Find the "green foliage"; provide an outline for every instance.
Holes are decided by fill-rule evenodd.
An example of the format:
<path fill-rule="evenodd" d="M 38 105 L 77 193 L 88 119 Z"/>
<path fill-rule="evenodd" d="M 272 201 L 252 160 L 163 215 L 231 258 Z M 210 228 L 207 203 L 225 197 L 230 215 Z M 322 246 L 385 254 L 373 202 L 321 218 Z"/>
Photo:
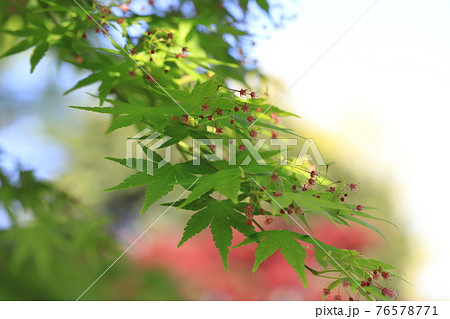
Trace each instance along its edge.
<path fill-rule="evenodd" d="M 134 125 L 138 131 L 147 128 L 171 139 L 158 150 L 174 146 L 178 153 L 177 164 L 169 163 L 158 169 L 159 157 L 142 161 L 142 169 L 109 190 L 118 190 L 145 185 L 145 200 L 141 213 L 179 185 L 190 192 L 186 199 L 168 205 L 195 211 L 187 224 L 179 246 L 209 226 L 226 271 L 228 268 L 228 256 L 234 229 L 248 237 L 239 246 L 257 242 L 253 272 L 278 249 L 306 286 L 306 270 L 317 276 L 330 272 L 338 273 L 330 289 L 342 283 L 343 277 L 353 282 L 352 289 L 357 289 L 366 297 L 366 291 L 380 299 L 384 298 L 379 288 L 358 286 L 358 281 L 363 280 L 376 269 L 388 269 L 390 266 L 372 259 L 366 260 L 358 252 L 335 248 L 307 235 L 282 229 L 266 231 L 253 218 L 260 215 L 269 223 L 275 218 L 290 216 L 296 222 L 308 228 L 310 216 L 322 216 L 337 225 L 349 226 L 353 223 L 358 223 L 384 236 L 378 228 L 362 219 L 383 220 L 362 207 L 348 203 L 345 194 L 354 190 L 353 184 L 347 184 L 310 168 L 310 163 L 297 164 L 295 156 L 284 157 L 264 144 L 259 153 L 264 163 L 257 163 L 248 149 L 262 138 L 271 138 L 279 133 L 304 140 L 296 131 L 280 124 L 280 117 L 297 116 L 273 106 L 253 90 L 227 87 L 227 83 L 240 83 L 245 88 L 247 75 L 264 78 L 257 70 L 250 70 L 244 62 L 244 57 L 235 58 L 228 53 L 234 48 L 224 38 L 225 33 L 240 45 L 246 41 L 247 32 L 229 23 L 237 18 L 223 6 L 205 5 L 203 1 L 193 1 L 195 17 L 182 17 L 178 11 L 166 11 L 163 17 L 132 14 L 119 23 L 126 44 L 121 48 L 113 38 L 108 48 L 96 45 L 94 40 L 108 39 L 99 28 L 97 36 L 93 31 L 99 27 L 91 20 L 99 21 L 104 29 L 109 31 L 116 27 L 110 21 L 119 21 L 108 9 L 95 2 L 82 2 L 83 10 L 72 1 L 40 0 L 27 3 L 20 13 L 23 24 L 19 31 L 5 26 L 1 31 L 19 38 L 17 42 L 1 56 L 5 57 L 35 47 L 31 59 L 31 72 L 49 49 L 57 51 L 59 58 L 91 73 L 65 93 L 99 82 L 98 92 L 99 106 L 71 106 L 78 109 L 111 115 L 111 124 L 106 133 Z M 203 145 L 200 149 L 200 165 L 193 165 L 191 139 L 222 139 L 226 156 L 231 156 L 234 147 L 238 147 L 235 164 L 224 160 L 208 161 L 206 156 L 214 154 L 215 145 Z M 143 31 L 136 44 L 128 35 L 128 27 L 147 22 L 151 27 L 147 33 Z M 316 262 L 325 270 L 318 271 L 305 264 L 306 244 L 314 246 Z M 30 250 L 25 242 L 16 257 L 19 264 Z M 269 13 L 271 9 L 267 1 L 255 1 L 264 12 Z M 35 258 L 41 263 L 46 262 L 46 252 L 37 250 Z M 238 1 L 242 12 L 246 17 L 248 1 Z M 127 166 L 127 159 L 107 158 L 122 165 Z M 138 158 L 130 158 L 134 170 L 138 169 Z M 148 165 L 154 169 L 152 174 L 146 169 Z M 280 165 L 280 159 L 286 160 L 287 165 Z M 92 15 L 90 20 L 84 11 Z M 255 232 L 254 225 L 261 231 Z"/>

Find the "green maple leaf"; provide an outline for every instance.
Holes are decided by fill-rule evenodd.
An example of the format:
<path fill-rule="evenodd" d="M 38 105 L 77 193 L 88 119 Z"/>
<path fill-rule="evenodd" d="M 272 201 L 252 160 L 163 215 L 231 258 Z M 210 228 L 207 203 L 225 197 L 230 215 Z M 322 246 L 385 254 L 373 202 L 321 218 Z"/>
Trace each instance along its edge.
<path fill-rule="evenodd" d="M 186 226 L 181 240 L 178 245 L 178 248 L 189 239 L 193 237 L 209 226 L 217 249 L 219 250 L 225 268 L 228 272 L 228 260 L 229 248 L 232 242 L 232 228 L 234 228 L 248 237 L 255 232 L 253 226 L 247 225 L 245 216 L 235 211 L 231 200 L 219 201 L 209 198 L 207 201 L 207 207 L 196 213 L 191 217 Z"/>
<path fill-rule="evenodd" d="M 254 272 L 258 269 L 259 265 L 272 255 L 279 249 L 286 260 L 289 264 L 297 273 L 301 279 L 305 287 L 307 287 L 306 271 L 305 267 L 306 249 L 296 240 L 306 235 L 299 234 L 286 230 L 274 230 L 270 231 L 259 232 L 252 235 L 235 247 L 238 247 L 252 243 L 259 242 L 255 252 L 255 262 L 252 271 Z"/>
<path fill-rule="evenodd" d="M 232 200 L 233 203 L 237 204 L 238 200 L 238 194 L 240 186 L 241 180 L 240 174 L 241 174 L 240 170 L 236 169 L 221 171 L 211 174 L 207 174 L 200 177 L 194 188 L 186 200 L 181 207 L 188 204 L 214 188 L 218 192 Z"/>

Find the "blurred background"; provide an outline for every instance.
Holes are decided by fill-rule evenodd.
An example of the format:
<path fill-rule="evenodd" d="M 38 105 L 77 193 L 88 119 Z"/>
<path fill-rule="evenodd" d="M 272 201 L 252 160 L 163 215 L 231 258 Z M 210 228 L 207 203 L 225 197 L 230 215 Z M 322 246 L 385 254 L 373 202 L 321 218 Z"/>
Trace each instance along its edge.
<path fill-rule="evenodd" d="M 450 264 L 446 255 L 448 214 L 444 201 L 448 171 L 441 168 L 447 158 L 444 139 L 448 134 L 446 111 L 449 105 L 450 64 L 449 3 L 444 1 L 376 1 L 298 1 L 284 7 L 291 15 L 280 25 L 272 23 L 255 9 L 251 30 L 256 33 L 254 47 L 249 55 L 269 78 L 268 91 L 271 100 L 278 100 L 276 105 L 289 109 L 303 118 L 284 123 L 314 139 L 326 161 L 337 163 L 330 167 L 330 176 L 358 183 L 360 189 L 350 200 L 379 208 L 381 216 L 394 221 L 400 228 L 378 224 L 390 240 L 388 244 L 374 233 L 359 227 L 340 229 L 319 219 L 313 221 L 314 236 L 339 248 L 358 249 L 368 257 L 379 258 L 397 266 L 396 273 L 411 283 L 393 282 L 401 300 L 450 299 L 450 293 L 443 288 L 448 280 L 443 277 Z M 29 52 L 0 60 L 0 201 L 0 296 L 1 300 L 75 300 L 164 210 L 157 205 L 179 196 L 180 189 L 152 206 L 144 215 L 139 215 L 143 189 L 109 192 L 103 190 L 116 185 L 132 172 L 104 159 L 105 156 L 124 157 L 126 138 L 136 132 L 130 128 L 104 134 L 110 123 L 109 117 L 70 109 L 66 105 L 97 105 L 98 101 L 83 92 L 95 92 L 95 85 L 63 96 L 64 92 L 86 75 L 67 63 L 59 63 L 51 52 L 41 61 L 33 75 L 29 74 Z M 251 274 L 254 246 L 247 246 L 232 251 L 230 257 L 230 273 L 225 272 L 208 230 L 176 249 L 189 214 L 185 211 L 172 209 L 83 296 L 83 300 L 318 300 L 327 280 L 310 278 L 310 288 L 304 289 L 298 277 L 278 253 L 267 260 L 256 273 Z M 4 41 L 0 46 L 0 53 L 11 43 Z M 235 242 L 242 240 L 236 233 Z M 359 22 L 348 30 L 363 15 Z"/>

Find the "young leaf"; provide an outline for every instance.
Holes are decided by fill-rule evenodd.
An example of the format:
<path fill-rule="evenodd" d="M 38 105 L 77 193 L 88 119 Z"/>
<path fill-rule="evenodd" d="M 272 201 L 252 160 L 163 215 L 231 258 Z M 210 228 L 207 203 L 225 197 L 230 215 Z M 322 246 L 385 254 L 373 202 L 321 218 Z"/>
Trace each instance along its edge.
<path fill-rule="evenodd" d="M 213 219 L 211 223 L 211 232 L 213 236 L 213 239 L 218 250 L 222 258 L 223 264 L 227 272 L 228 270 L 228 261 L 229 247 L 231 246 L 232 238 L 232 230 L 230 226 L 229 222 L 226 216 L 219 213 L 215 213 Z"/>
<path fill-rule="evenodd" d="M 176 181 L 175 176 L 173 170 L 165 170 L 164 169 L 165 173 L 155 174 L 155 178 L 147 187 L 145 193 L 145 200 L 144 205 L 141 210 L 141 214 L 145 213 L 149 206 L 162 197 L 166 195 L 173 190 L 175 181 Z M 157 171 L 162 172 L 163 170 Z"/>
<path fill-rule="evenodd" d="M 189 239 L 193 237 L 209 226 L 213 217 L 208 210 L 202 210 L 192 215 L 187 224 L 185 228 L 184 227 L 184 232 L 182 238 L 177 246 L 179 247 Z"/>
<path fill-rule="evenodd" d="M 49 48 L 49 46 L 48 42 L 44 41 L 41 42 L 41 43 L 36 46 L 30 59 L 31 69 L 30 73 L 31 72 L 32 74 L 36 66 L 39 62 L 42 59 Z"/>
<path fill-rule="evenodd" d="M 147 184 L 151 182 L 153 178 L 154 177 L 150 175 L 143 172 L 138 172 L 134 174 L 133 174 L 123 181 L 118 185 L 112 188 L 106 189 L 106 191 L 120 190 L 129 188 L 141 186 Z"/>

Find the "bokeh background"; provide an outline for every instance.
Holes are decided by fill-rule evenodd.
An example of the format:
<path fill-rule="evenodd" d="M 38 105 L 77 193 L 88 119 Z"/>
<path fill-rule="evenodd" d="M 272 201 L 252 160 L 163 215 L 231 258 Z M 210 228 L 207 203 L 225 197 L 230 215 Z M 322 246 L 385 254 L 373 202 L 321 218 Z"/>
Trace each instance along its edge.
<path fill-rule="evenodd" d="M 361 188 L 350 200 L 379 208 L 380 215 L 394 221 L 400 228 L 379 224 L 391 242 L 384 242 L 378 235 L 359 227 L 340 229 L 320 219 L 313 220 L 314 235 L 322 241 L 344 248 L 361 250 L 366 256 L 379 258 L 397 266 L 396 272 L 410 283 L 393 282 L 401 300 L 450 299 L 445 274 L 450 265 L 446 250 L 447 245 L 448 209 L 445 201 L 449 174 L 446 168 L 448 127 L 446 123 L 449 104 L 450 64 L 449 3 L 445 1 L 311 1 L 299 1 L 283 5 L 288 15 L 274 23 L 254 8 L 254 18 L 249 26 L 255 34 L 255 46 L 248 54 L 268 77 L 269 99 L 303 117 L 284 123 L 314 139 L 326 161 L 337 163 L 330 167 L 330 175 L 357 183 Z M 126 138 L 135 133 L 130 127 L 105 136 L 109 123 L 108 117 L 70 109 L 66 105 L 97 105 L 97 101 L 83 92 L 95 92 L 95 86 L 63 96 L 63 92 L 86 75 L 65 63 L 59 63 L 51 52 L 41 61 L 33 75 L 29 74 L 30 51 L 0 61 L 0 199 L 6 197 L 6 192 L 16 192 L 20 201 L 0 205 L 0 300 L 75 300 L 163 211 L 156 202 L 144 215 L 139 215 L 143 191 L 139 189 L 105 193 L 106 188 L 116 185 L 131 172 L 105 160 L 105 156 L 124 157 Z M 230 257 L 230 273 L 225 272 L 209 233 L 204 232 L 181 247 L 176 248 L 189 213 L 172 209 L 82 297 L 87 300 L 317 300 L 328 281 L 310 277 L 310 288 L 304 289 L 298 277 L 279 254 L 268 259 L 255 274 L 251 273 L 254 246 L 232 250 Z M 0 53 L 11 43 L 7 36 L 0 43 Z M 158 202 L 163 203 L 178 195 L 177 191 Z M 31 206 L 41 208 L 33 214 L 28 211 Z"/>

